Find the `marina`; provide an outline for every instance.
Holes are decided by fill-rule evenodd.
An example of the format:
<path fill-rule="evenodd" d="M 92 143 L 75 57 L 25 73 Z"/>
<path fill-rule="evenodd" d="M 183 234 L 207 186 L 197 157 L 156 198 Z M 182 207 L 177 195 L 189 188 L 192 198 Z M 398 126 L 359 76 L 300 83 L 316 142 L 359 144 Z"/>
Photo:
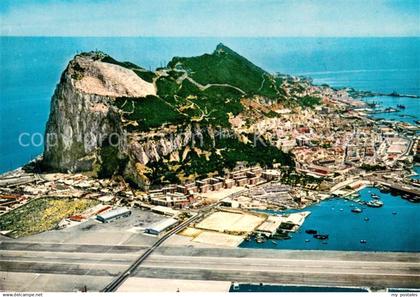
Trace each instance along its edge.
<path fill-rule="evenodd" d="M 303 224 L 298 231 L 291 233 L 289 240 L 277 240 L 275 245 L 269 240 L 259 243 L 253 240 L 243 242 L 239 247 L 246 248 L 294 249 L 303 250 L 312 250 L 372 251 L 415 252 L 420 251 L 420 231 L 416 228 L 410 228 L 416 220 L 420 204 L 405 199 L 401 196 L 388 193 L 382 193 L 379 188 L 367 187 L 359 191 L 360 197 L 360 203 L 340 198 L 331 198 L 314 205 L 305 208 L 304 211 L 310 211 L 311 215 L 307 217 Z M 355 209 L 360 209 L 364 215 L 360 215 Z M 372 199 L 372 194 L 377 196 L 381 199 Z M 375 207 L 369 207 L 368 203 L 374 203 Z M 382 207 L 377 206 L 379 202 L 383 203 Z M 289 210 L 285 213 L 298 211 L 296 210 Z M 266 211 L 272 214 L 272 211 Z M 327 237 L 321 235 L 328 235 Z"/>

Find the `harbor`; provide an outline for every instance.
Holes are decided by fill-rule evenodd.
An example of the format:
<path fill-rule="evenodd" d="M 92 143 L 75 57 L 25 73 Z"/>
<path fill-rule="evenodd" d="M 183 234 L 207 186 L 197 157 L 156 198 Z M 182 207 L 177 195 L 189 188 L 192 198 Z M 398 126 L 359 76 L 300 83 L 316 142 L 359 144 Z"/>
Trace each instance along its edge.
<path fill-rule="evenodd" d="M 377 96 L 373 97 L 366 98 L 366 102 L 371 105 L 375 105 L 374 109 L 369 112 L 372 118 L 389 120 L 405 122 L 409 124 L 415 124 L 419 120 L 418 115 L 418 99 L 405 96 L 401 97 L 383 96 Z M 376 108 L 378 105 L 381 108 Z"/>
<path fill-rule="evenodd" d="M 252 240 L 243 242 L 239 247 L 248 248 L 290 249 L 307 250 L 331 250 L 354 251 L 420 252 L 420 231 L 416 228 L 409 227 L 415 224 L 420 204 L 409 200 L 403 196 L 381 190 L 375 187 L 365 187 L 359 191 L 360 197 L 358 202 L 349 199 L 331 198 L 302 209 L 311 212 L 299 230 L 293 233 L 285 240 L 267 241 L 259 243 Z M 288 210 L 283 212 L 267 211 L 271 214 L 302 212 L 302 210 Z M 374 201 L 384 204 L 379 207 L 369 207 L 368 203 Z M 317 234 L 328 235 L 326 239 L 318 239 L 313 236 Z M 306 231 L 316 230 L 316 234 L 312 234 Z M 355 212 L 354 208 L 361 210 Z"/>

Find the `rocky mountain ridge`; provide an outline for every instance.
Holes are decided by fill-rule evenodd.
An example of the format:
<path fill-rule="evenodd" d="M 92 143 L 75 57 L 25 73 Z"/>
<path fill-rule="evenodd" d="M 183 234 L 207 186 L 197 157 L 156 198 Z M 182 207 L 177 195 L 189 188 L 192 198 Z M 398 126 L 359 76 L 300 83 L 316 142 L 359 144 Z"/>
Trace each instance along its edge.
<path fill-rule="evenodd" d="M 90 171 L 100 177 L 108 177 L 114 175 L 123 175 L 127 180 L 140 187 L 171 182 L 184 182 L 197 177 L 219 174 L 234 167 L 238 162 L 268 166 L 275 161 L 293 167 L 292 157 L 269 143 L 263 145 L 253 142 L 256 131 L 252 129 L 259 121 L 280 116 L 276 111 L 285 107 L 294 109 L 311 108 L 300 103 L 309 101 L 311 105 L 320 103 L 320 96 L 308 94 L 310 83 L 287 76 L 270 74 L 220 43 L 213 53 L 191 58 L 173 58 L 167 67 L 152 72 L 129 62 L 120 62 L 101 52 L 82 53 L 74 57 L 64 72 L 52 98 L 50 114 L 46 130 L 46 142 L 43 159 L 43 167 L 48 170 L 73 172 Z"/>

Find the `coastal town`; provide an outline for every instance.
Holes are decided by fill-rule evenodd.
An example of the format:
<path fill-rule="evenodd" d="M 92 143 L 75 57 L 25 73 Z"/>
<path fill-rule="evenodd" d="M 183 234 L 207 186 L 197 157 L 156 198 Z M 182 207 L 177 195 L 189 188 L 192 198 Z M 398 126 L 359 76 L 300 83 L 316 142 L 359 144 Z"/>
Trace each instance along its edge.
<path fill-rule="evenodd" d="M 274 164 L 269 168 L 241 164 L 223 176 L 215 176 L 179 184 L 168 184 L 160 187 L 143 190 L 133 188 L 121 178 L 99 179 L 80 173 L 30 173 L 30 165 L 0 176 L 1 233 L 6 236 L 17 237 L 34 234 L 56 228 L 70 228 L 89 220 L 95 220 L 104 223 L 132 215 L 131 209 L 145 210 L 162 216 L 161 220 L 135 230 L 161 236 L 185 220 L 204 210 L 202 218 L 192 223 L 179 233 L 185 243 L 190 242 L 236 247 L 248 239 L 260 242 L 286 239 L 301 226 L 310 212 L 299 210 L 332 197 L 340 197 L 373 207 L 381 207 L 380 201 L 374 199 L 367 203 L 358 199 L 357 191 L 367 186 L 378 186 L 385 191 L 400 194 L 412 203 L 420 202 L 420 186 L 417 179 L 412 179 L 412 165 L 419 155 L 420 147 L 416 133 L 418 126 L 391 121 L 371 119 L 369 107 L 362 101 L 354 99 L 344 90 L 335 91 L 323 86 L 307 86 L 307 81 L 303 81 L 309 95 L 316 94 L 322 98 L 323 104 L 312 109 L 294 110 L 285 108 L 276 110 L 278 116 L 260 121 L 250 126 L 242 126 L 243 120 L 239 117 L 231 120 L 236 130 L 246 129 L 263 136 L 263 140 L 271 143 L 284 151 L 293 153 L 296 168 L 293 172 L 280 164 Z M 41 200 L 49 200 L 40 216 L 45 212 L 53 213 L 39 229 L 32 226 L 40 217 L 25 225 L 13 225 L 14 220 L 25 207 Z M 291 209 L 298 210 L 294 213 L 282 214 L 267 214 L 267 210 L 281 211 Z M 327 239 L 329 235 L 315 234 L 315 238 Z M 60 204 L 53 201 L 66 201 Z"/>

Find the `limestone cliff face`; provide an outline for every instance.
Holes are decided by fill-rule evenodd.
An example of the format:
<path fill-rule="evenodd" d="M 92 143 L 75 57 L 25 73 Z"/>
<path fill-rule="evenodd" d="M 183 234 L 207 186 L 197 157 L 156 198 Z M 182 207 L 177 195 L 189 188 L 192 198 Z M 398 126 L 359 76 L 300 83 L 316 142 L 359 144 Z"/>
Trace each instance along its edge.
<path fill-rule="evenodd" d="M 44 153 L 44 166 L 49 169 L 61 171 L 78 171 L 91 169 L 96 159 L 95 152 L 100 145 L 103 137 L 112 133 L 120 130 L 117 114 L 110 104 L 111 97 L 96 94 L 78 86 L 84 77 L 84 68 L 89 62 L 94 63 L 93 57 L 76 57 L 69 65 L 62 75 L 60 82 L 57 87 L 52 98 L 50 114 L 47 124 L 46 131 Z"/>
<path fill-rule="evenodd" d="M 201 146 L 203 129 L 198 125 L 189 125 L 181 132 L 171 129 L 163 129 L 159 131 L 158 135 L 151 133 L 128 134 L 126 145 L 122 147 L 123 154 L 128 156 L 129 160 L 125 168 L 124 175 L 129 178 L 140 186 L 146 187 L 151 184 L 145 174 L 150 172 L 149 163 L 159 162 L 163 159 L 175 162 L 183 162 L 182 152 L 188 147 Z M 208 127 L 206 127 L 206 134 L 214 137 L 213 131 Z"/>
<path fill-rule="evenodd" d="M 164 129 L 158 133 L 158 137 L 150 133 L 129 133 L 125 130 L 121 112 L 113 103 L 116 97 L 142 97 L 156 94 L 154 85 L 143 80 L 132 71 L 120 66 L 98 61 L 98 57 L 93 54 L 74 57 L 64 72 L 52 98 L 50 115 L 47 123 L 43 163 L 45 168 L 52 170 L 74 172 L 92 170 L 98 164 L 108 161 L 100 159 L 100 148 L 114 136 L 118 135 L 118 140 L 115 144 L 118 158 L 124 158 L 129 159 L 124 173 L 141 185 L 147 184 L 142 171 L 147 171 L 145 165 L 151 162 L 157 161 L 186 146 L 191 142 L 193 133 L 199 133 L 199 127 L 188 126 L 186 130 L 178 134 L 172 129 Z"/>
<path fill-rule="evenodd" d="M 164 129 L 157 135 L 151 135 L 147 133 L 144 133 L 131 136 L 129 142 L 129 151 L 135 158 L 139 162 L 143 164 L 147 164 L 150 162 L 154 162 L 158 161 L 163 157 L 167 156 L 174 152 L 176 152 L 189 145 L 191 146 L 200 145 L 202 130 L 198 124 L 193 126 L 189 125 L 181 132 L 177 132 L 176 130 Z M 209 133 L 209 129 L 207 127 L 205 132 Z"/>
<path fill-rule="evenodd" d="M 120 66 L 98 61 L 99 57 L 95 54 L 85 54 L 74 58 L 64 72 L 52 98 L 50 114 L 47 124 L 46 131 L 44 155 L 44 166 L 49 169 L 61 171 L 76 171 L 91 170 L 93 165 L 97 160 L 97 149 L 112 135 L 124 135 L 118 109 L 111 104 L 117 96 L 144 96 L 156 93 L 153 84 L 144 81 L 133 72 Z M 121 142 L 120 149 L 125 145 Z"/>

